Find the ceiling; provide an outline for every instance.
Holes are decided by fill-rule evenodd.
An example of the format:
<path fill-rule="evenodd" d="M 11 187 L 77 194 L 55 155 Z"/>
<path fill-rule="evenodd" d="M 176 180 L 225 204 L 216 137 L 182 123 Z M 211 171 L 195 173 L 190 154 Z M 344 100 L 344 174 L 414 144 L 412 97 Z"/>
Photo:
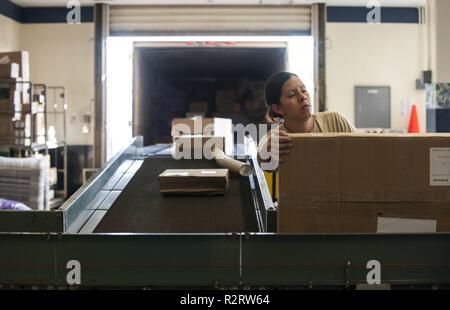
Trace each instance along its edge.
<path fill-rule="evenodd" d="M 325 2 L 329 5 L 338 6 L 366 6 L 369 1 L 367 0 L 328 0 L 324 1 L 310 0 L 77 0 L 82 5 L 91 5 L 95 3 L 105 3 L 123 5 L 143 5 L 147 4 L 152 5 L 262 5 L 272 5 L 309 4 L 319 2 Z M 23 7 L 52 7 L 57 6 L 64 7 L 70 0 L 9 0 L 12 2 Z M 382 6 L 401 7 L 414 7 L 426 5 L 426 0 L 379 0 Z"/>

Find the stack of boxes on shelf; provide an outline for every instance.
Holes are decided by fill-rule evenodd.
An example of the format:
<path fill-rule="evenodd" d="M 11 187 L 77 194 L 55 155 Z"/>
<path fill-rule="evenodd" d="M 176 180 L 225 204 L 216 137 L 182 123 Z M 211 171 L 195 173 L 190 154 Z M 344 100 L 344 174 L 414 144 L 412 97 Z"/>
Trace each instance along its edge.
<path fill-rule="evenodd" d="M 208 112 L 208 103 L 205 101 L 192 101 L 190 102 L 189 103 L 189 109 L 187 113 L 186 112 L 186 117 L 206 117 L 206 116 Z"/>
<path fill-rule="evenodd" d="M 14 128 L 12 120 L 16 118 L 16 113 L 14 112 L 20 108 L 20 93 L 16 89 L 15 81 L 19 76 L 19 65 L 16 63 L 2 63 L 0 66 L 0 80 L 2 81 L 0 91 L 0 144 L 14 144 Z"/>
<path fill-rule="evenodd" d="M 250 80 L 244 79 L 237 84 L 234 88 L 224 89 L 218 90 L 216 94 L 216 113 L 213 115 L 220 117 L 227 117 L 232 118 L 234 123 L 248 122 L 257 123 L 264 123 L 265 121 L 264 117 L 266 112 L 266 107 L 264 95 L 264 82 L 256 81 L 251 82 Z"/>
<path fill-rule="evenodd" d="M 0 195 L 4 197 L 23 202 L 32 208 L 41 210 L 47 208 L 48 202 L 52 197 L 52 193 L 49 189 L 49 157 L 46 153 L 45 92 L 45 85 L 37 85 L 30 82 L 29 52 L 25 51 L 0 52 L 0 148 L 8 150 L 9 155 L 14 154 L 22 156 L 27 156 L 35 152 L 41 153 L 35 158 L 20 159 L 6 158 L 0 158 Z"/>
<path fill-rule="evenodd" d="M 264 82 L 253 82 L 249 84 L 249 90 L 247 94 L 246 98 L 244 102 L 244 110 L 245 114 L 250 121 L 258 123 L 259 122 L 263 122 L 265 115 L 267 110 L 265 102 L 264 89 Z"/>
<path fill-rule="evenodd" d="M 33 131 L 37 129 L 32 129 L 32 115 L 36 113 L 38 109 L 38 103 L 32 103 L 29 63 L 29 53 L 25 51 L 19 51 L 15 52 L 10 52 L 0 53 L 0 145 L 15 146 L 31 146 L 33 138 Z"/>
<path fill-rule="evenodd" d="M 234 114 L 233 113 L 233 106 L 238 100 L 236 93 L 234 89 L 221 89 L 217 91 L 216 96 L 216 110 L 218 115 L 222 115 L 226 116 Z"/>

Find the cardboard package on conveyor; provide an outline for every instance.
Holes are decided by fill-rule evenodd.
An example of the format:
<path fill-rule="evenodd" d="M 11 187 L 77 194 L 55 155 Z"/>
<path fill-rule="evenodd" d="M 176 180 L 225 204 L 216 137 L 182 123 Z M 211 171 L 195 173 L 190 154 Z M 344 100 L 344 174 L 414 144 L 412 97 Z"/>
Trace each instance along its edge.
<path fill-rule="evenodd" d="M 33 209 L 38 210 L 43 210 L 47 204 L 48 200 L 48 194 L 49 184 L 48 180 L 49 176 L 49 165 L 48 158 L 10 158 L 0 157 L 0 197 L 3 198 L 21 202 Z"/>
<path fill-rule="evenodd" d="M 284 157 L 279 169 L 280 183 L 280 197 L 278 213 L 278 231 L 289 233 L 362 233 L 397 232 L 450 232 L 450 134 L 418 134 L 414 135 L 402 134 L 292 134 L 293 147 L 290 153 Z"/>
<path fill-rule="evenodd" d="M 225 148 L 225 137 L 221 136 L 193 135 L 183 135 L 179 136 L 174 136 L 173 138 L 174 142 L 172 152 L 173 157 L 179 159 L 179 158 L 192 159 L 204 159 L 202 158 L 212 159 L 214 156 L 213 152 L 216 147 L 222 150 L 226 149 Z"/>
<path fill-rule="evenodd" d="M 225 194 L 228 188 L 229 180 L 229 173 L 228 169 L 168 169 L 159 175 L 160 189 L 161 193 L 166 194 L 206 194 L 210 195 L 219 194 Z"/>
<path fill-rule="evenodd" d="M 210 118 L 195 117 L 191 118 L 176 118 L 172 120 L 172 128 L 171 133 L 173 138 L 178 137 L 185 135 L 193 135 L 197 136 L 200 135 L 207 136 L 224 137 L 224 146 L 223 151 L 228 155 L 232 154 L 233 150 L 233 130 L 232 123 L 231 119 L 221 118 Z"/>

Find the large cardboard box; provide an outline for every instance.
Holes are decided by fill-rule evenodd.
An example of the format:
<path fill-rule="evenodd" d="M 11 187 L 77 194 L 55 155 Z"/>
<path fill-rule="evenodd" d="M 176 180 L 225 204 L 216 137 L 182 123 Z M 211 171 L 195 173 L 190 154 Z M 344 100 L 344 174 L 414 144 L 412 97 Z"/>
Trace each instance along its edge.
<path fill-rule="evenodd" d="M 215 136 L 224 137 L 225 141 L 225 154 L 231 155 L 233 151 L 233 130 L 232 123 L 231 119 L 221 118 L 208 118 L 195 117 L 191 118 L 176 118 L 172 120 L 172 137 L 178 137 L 184 135 L 196 135 Z"/>
<path fill-rule="evenodd" d="M 413 232 L 420 229 L 421 225 L 429 224 L 427 220 L 434 221 L 435 231 L 450 231 L 450 134 L 419 134 L 415 135 L 401 134 L 292 134 L 293 144 L 292 150 L 283 160 L 279 168 L 280 184 L 280 200 L 278 214 L 278 231 L 294 233 L 338 233 L 387 232 L 405 226 L 405 232 Z M 415 227 L 412 223 L 407 219 L 419 221 Z M 391 228 L 386 229 L 386 223 L 391 223 Z"/>

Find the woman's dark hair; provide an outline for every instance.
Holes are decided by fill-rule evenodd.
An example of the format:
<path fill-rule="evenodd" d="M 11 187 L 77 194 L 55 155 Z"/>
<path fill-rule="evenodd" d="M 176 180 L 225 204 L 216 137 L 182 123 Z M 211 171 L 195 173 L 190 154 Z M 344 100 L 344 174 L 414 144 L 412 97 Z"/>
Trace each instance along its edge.
<path fill-rule="evenodd" d="M 293 76 L 298 77 L 295 73 L 287 72 L 281 71 L 283 72 L 278 72 L 274 74 L 266 81 L 265 86 L 265 96 L 266 102 L 268 106 L 266 116 L 266 120 L 270 123 L 277 123 L 276 118 L 282 117 L 276 113 L 272 109 L 272 104 L 280 104 L 280 99 L 282 91 L 281 90 L 284 84 Z"/>

